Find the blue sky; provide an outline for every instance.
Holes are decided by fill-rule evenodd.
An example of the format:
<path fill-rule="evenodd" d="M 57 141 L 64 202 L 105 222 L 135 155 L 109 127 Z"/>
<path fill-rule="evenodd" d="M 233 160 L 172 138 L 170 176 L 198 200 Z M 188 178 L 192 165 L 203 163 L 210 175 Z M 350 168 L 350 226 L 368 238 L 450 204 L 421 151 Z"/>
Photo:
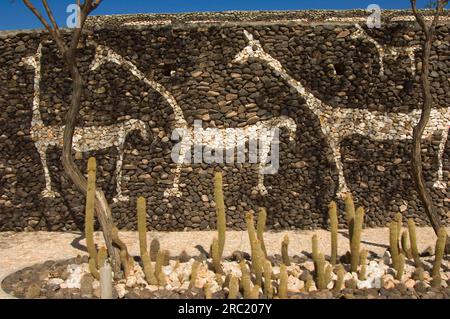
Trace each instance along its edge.
<path fill-rule="evenodd" d="M 361 0 L 352 1 L 346 0 L 255 0 L 140 0 L 104 0 L 100 7 L 95 12 L 95 14 L 115 14 L 138 13 L 162 13 L 206 11 L 247 10 L 274 10 L 329 9 L 346 9 L 365 8 L 370 4 L 374 3 L 379 5 L 383 9 L 396 9 L 409 8 L 410 4 L 409 0 L 371 0 L 367 1 Z M 22 0 L 0 0 L 0 30 L 15 29 L 27 29 L 40 27 L 39 23 L 36 19 L 23 4 Z M 51 6 L 59 24 L 64 25 L 68 14 L 66 12 L 67 4 L 76 3 L 76 0 L 48 0 Z M 418 7 L 424 7 L 428 0 L 418 0 Z M 40 9 L 41 0 L 31 0 Z"/>

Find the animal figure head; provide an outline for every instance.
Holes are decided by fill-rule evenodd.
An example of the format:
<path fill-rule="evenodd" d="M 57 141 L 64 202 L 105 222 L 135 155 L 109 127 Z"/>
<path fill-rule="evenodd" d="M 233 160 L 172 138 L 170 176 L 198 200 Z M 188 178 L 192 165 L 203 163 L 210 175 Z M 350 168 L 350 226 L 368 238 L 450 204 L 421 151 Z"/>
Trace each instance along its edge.
<path fill-rule="evenodd" d="M 258 57 L 264 52 L 259 40 L 255 40 L 252 34 L 245 30 L 244 29 L 244 34 L 249 43 L 246 47 L 239 52 L 232 61 L 232 63 L 242 64 L 247 63 L 248 59 L 251 58 L 256 58 Z"/>
<path fill-rule="evenodd" d="M 136 119 L 130 119 L 126 124 L 126 126 L 129 131 L 133 131 L 135 130 L 139 131 L 141 138 L 146 141 L 150 140 L 150 133 L 149 125 L 143 121 Z"/>

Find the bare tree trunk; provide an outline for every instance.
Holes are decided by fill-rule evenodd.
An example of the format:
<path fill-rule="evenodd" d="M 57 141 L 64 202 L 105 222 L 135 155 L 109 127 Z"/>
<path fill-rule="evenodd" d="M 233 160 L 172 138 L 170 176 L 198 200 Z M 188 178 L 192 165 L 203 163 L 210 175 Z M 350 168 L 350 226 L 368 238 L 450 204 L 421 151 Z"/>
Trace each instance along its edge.
<path fill-rule="evenodd" d="M 431 49 L 433 44 L 436 26 L 439 20 L 439 17 L 442 12 L 445 1 L 440 0 L 438 2 L 434 18 L 430 26 L 427 26 L 424 18 L 418 11 L 416 5 L 416 0 L 410 0 L 416 20 L 421 27 L 425 35 L 425 40 L 422 47 L 423 51 L 422 60 L 421 81 L 423 100 L 422 111 L 420 119 L 418 123 L 413 130 L 412 170 L 413 177 L 418 194 L 424 206 L 425 211 L 436 234 L 442 226 L 442 224 L 429 192 L 426 187 L 422 169 L 421 142 L 424 131 L 429 121 L 433 100 L 429 78 Z M 450 252 L 450 239 L 447 237 L 446 251 Z"/>

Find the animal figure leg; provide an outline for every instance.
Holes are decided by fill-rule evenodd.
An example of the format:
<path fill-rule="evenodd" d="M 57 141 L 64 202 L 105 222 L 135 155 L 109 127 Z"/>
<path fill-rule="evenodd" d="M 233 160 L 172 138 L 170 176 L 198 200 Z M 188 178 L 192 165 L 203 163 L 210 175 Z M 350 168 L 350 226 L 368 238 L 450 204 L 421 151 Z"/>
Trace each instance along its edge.
<path fill-rule="evenodd" d="M 266 134 L 261 134 L 259 142 L 260 147 L 259 152 L 258 178 L 258 184 L 253 188 L 263 196 L 267 195 L 268 193 L 266 186 L 264 184 L 264 171 L 268 156 L 269 152 L 270 152 L 271 140 Z M 269 136 L 271 136 L 270 134 L 269 132 Z"/>
<path fill-rule="evenodd" d="M 175 171 L 175 175 L 173 183 L 172 188 L 166 189 L 164 193 L 164 197 L 181 197 L 182 193 L 179 189 L 179 185 L 182 167 L 184 160 L 188 150 L 190 151 L 190 145 L 187 145 L 183 143 L 181 145 L 180 153 Z"/>
<path fill-rule="evenodd" d="M 343 198 L 344 198 L 346 194 L 350 192 L 349 188 L 347 186 L 345 179 L 341 154 L 340 149 L 340 145 L 339 141 L 336 141 L 330 138 L 329 140 L 329 144 L 332 150 L 336 166 L 338 173 L 338 188 L 336 194 L 336 196 Z"/>
<path fill-rule="evenodd" d="M 445 150 L 445 146 L 447 141 L 448 135 L 448 128 L 444 128 L 441 134 L 441 140 L 439 145 L 438 158 L 438 170 L 437 174 L 438 176 L 436 181 L 433 185 L 434 188 L 443 189 L 447 188 L 447 184 L 443 181 L 443 155 Z"/>
<path fill-rule="evenodd" d="M 40 156 L 41 162 L 43 167 L 45 180 L 45 189 L 41 192 L 41 196 L 45 198 L 53 198 L 60 194 L 52 190 L 51 185 L 51 176 L 48 167 L 46 155 L 48 145 L 40 143 L 36 143 L 36 147 Z"/>

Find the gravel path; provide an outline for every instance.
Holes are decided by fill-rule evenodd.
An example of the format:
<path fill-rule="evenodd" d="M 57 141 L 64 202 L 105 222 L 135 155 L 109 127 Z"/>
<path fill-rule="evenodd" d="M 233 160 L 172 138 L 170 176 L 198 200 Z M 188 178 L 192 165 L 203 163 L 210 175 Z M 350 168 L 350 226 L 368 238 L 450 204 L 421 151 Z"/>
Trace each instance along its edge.
<path fill-rule="evenodd" d="M 73 257 L 86 254 L 85 240 L 81 233 L 31 232 L 16 233 L 12 232 L 1 232 L 0 237 L 0 283 L 4 277 L 17 270 L 31 265 L 49 260 L 67 259 Z M 162 249 L 168 249 L 173 256 L 179 254 L 184 250 L 191 255 L 199 255 L 199 245 L 207 250 L 217 232 L 211 231 L 196 232 L 148 232 L 149 240 L 155 238 L 159 240 Z M 304 251 L 311 252 L 311 236 L 316 233 L 319 239 L 319 249 L 328 255 L 330 250 L 330 235 L 328 231 L 322 230 L 314 231 L 298 231 L 266 232 L 265 237 L 266 248 L 269 254 L 279 253 L 282 239 L 285 235 L 289 235 L 290 241 L 289 251 L 291 255 L 300 254 Z M 389 245 L 389 232 L 387 228 L 378 228 L 376 229 L 364 229 L 362 236 L 362 246 L 377 253 L 382 253 Z M 249 251 L 249 244 L 246 232 L 238 231 L 227 231 L 227 236 L 224 254 L 229 255 L 236 250 Z M 434 245 L 436 238 L 432 229 L 428 228 L 417 228 L 417 234 L 419 251 Z M 121 232 L 120 236 L 127 245 L 131 255 L 139 255 L 139 245 L 137 232 Z M 339 254 L 344 254 L 348 249 L 347 231 L 341 230 L 338 239 L 339 246 Z M 102 240 L 101 233 L 95 233 L 96 243 L 101 244 Z M 0 289 L 0 299 L 9 297 Z M 450 227 L 446 230 L 450 232 Z"/>

